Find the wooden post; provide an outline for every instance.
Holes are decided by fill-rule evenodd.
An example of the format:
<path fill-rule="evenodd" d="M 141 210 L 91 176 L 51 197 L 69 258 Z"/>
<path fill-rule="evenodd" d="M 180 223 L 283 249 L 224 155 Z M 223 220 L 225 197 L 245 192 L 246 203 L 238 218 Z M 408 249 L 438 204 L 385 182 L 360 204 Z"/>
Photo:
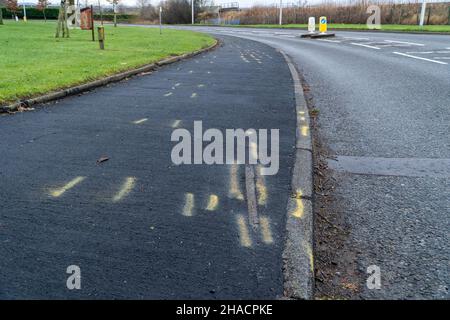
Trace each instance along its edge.
<path fill-rule="evenodd" d="M 92 41 L 95 41 L 95 37 L 94 22 L 94 12 L 93 5 L 91 5 L 91 13 L 90 17 L 91 21 L 92 39 Z"/>
<path fill-rule="evenodd" d="M 0 25 L 1 25 L 5 24 L 3 22 L 2 9 L 0 6 Z"/>
<path fill-rule="evenodd" d="M 96 29 L 98 29 L 98 35 L 99 45 L 101 50 L 104 50 L 104 27 L 102 26 L 100 26 Z"/>

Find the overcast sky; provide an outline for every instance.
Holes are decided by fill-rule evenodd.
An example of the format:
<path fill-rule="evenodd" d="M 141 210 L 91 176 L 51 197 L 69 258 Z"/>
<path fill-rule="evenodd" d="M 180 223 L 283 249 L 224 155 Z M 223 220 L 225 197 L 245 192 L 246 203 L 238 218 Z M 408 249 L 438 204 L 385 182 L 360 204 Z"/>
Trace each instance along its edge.
<path fill-rule="evenodd" d="M 253 5 L 259 4 L 266 5 L 277 3 L 279 3 L 279 0 L 222 0 L 215 0 L 214 3 L 218 5 L 225 3 L 235 2 L 239 2 L 241 7 L 249 7 Z M 121 3 L 128 5 L 135 5 L 137 0 L 121 0 Z M 19 3 L 25 2 L 26 3 L 37 3 L 37 0 L 19 0 Z M 283 0 L 283 3 L 298 3 L 298 0 Z M 321 0 L 308 0 L 308 3 L 316 3 L 321 2 Z M 94 4 L 98 3 L 98 0 L 87 0 L 90 4 Z M 60 0 L 50 0 L 51 3 L 55 4 L 59 4 Z M 151 3 L 156 4 L 160 2 L 159 0 L 150 0 Z M 86 0 L 80 0 L 80 3 L 85 4 Z M 106 0 L 101 0 L 102 3 L 106 3 Z"/>
<path fill-rule="evenodd" d="M 235 2 L 239 2 L 240 7 L 249 7 L 257 4 L 268 5 L 276 3 L 279 3 L 279 0 L 214 0 L 214 4 L 219 5 L 225 3 Z M 121 0 L 121 3 L 128 5 L 135 5 L 137 0 Z M 19 0 L 19 3 L 25 2 L 26 3 L 37 3 L 37 0 Z M 298 3 L 298 0 L 283 0 L 283 3 Z M 322 0 L 308 0 L 308 3 L 313 4 L 322 2 Z M 97 4 L 99 0 L 87 0 L 88 4 Z M 450 0 L 431 0 L 428 2 L 446 2 L 450 1 Z M 50 0 L 51 3 L 55 4 L 59 4 L 61 0 Z M 161 0 L 150 0 L 150 2 L 154 4 L 158 4 Z M 86 0 L 78 0 L 83 4 L 86 2 Z M 103 3 L 107 3 L 106 0 L 100 0 L 102 4 Z M 396 0 L 399 2 L 403 2 L 406 0 Z M 411 0 L 408 2 L 414 2 L 417 0 Z M 422 0 L 418 0 L 416 1 L 422 2 Z M 336 1 L 340 0 L 333 0 Z M 344 2 L 346 1 L 342 0 Z"/>

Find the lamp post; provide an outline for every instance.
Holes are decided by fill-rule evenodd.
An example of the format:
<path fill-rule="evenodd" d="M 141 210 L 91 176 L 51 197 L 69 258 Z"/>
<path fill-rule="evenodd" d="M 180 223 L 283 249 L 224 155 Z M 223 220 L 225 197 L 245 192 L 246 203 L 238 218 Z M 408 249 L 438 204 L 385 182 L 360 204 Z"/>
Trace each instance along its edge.
<path fill-rule="evenodd" d="M 191 0 L 191 11 L 192 21 L 192 25 L 194 25 L 194 0 Z"/>
<path fill-rule="evenodd" d="M 282 25 L 282 0 L 280 0 L 280 4 L 279 17 L 279 25 Z"/>

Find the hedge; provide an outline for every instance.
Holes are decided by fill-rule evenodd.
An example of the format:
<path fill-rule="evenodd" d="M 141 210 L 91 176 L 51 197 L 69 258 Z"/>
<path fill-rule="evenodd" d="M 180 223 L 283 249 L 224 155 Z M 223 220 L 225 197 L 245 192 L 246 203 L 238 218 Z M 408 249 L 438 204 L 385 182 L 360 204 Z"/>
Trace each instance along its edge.
<path fill-rule="evenodd" d="M 27 18 L 30 19 L 44 19 L 44 15 L 43 12 L 35 8 L 26 8 Z M 59 12 L 59 8 L 46 8 L 45 12 L 47 19 L 57 19 L 58 17 Z M 12 18 L 13 16 L 11 12 L 6 8 L 1 8 L 3 14 L 3 18 L 5 19 Z M 21 7 L 16 13 L 19 18 L 23 18 L 23 10 Z"/>
<path fill-rule="evenodd" d="M 27 16 L 28 19 L 44 19 L 44 13 L 35 8 L 26 8 Z M 45 11 L 47 19 L 58 19 L 59 8 L 47 8 Z M 138 15 L 128 14 L 117 14 L 117 21 L 130 21 L 136 19 Z M 6 8 L 1 8 L 3 15 L 4 19 L 12 18 L 13 16 L 11 12 Z M 104 21 L 114 21 L 114 14 L 110 13 L 102 14 Z M 21 8 L 17 11 L 17 15 L 19 18 L 23 18 L 23 9 Z M 94 14 L 94 20 L 100 20 L 100 14 Z"/>

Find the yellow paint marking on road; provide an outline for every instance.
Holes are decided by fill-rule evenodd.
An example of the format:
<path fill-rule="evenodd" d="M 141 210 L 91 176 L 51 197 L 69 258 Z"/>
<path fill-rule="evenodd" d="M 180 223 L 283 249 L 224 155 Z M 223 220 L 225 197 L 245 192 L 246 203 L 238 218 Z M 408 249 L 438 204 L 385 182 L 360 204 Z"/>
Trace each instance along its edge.
<path fill-rule="evenodd" d="M 261 174 L 262 167 L 260 166 L 258 166 L 258 168 L 256 178 L 256 185 L 258 196 L 258 205 L 266 205 L 267 201 L 267 190 L 266 188 L 264 176 L 262 175 Z"/>
<path fill-rule="evenodd" d="M 300 115 L 304 115 L 306 113 L 304 111 L 300 111 L 298 112 Z"/>
<path fill-rule="evenodd" d="M 304 205 L 302 199 L 302 192 L 299 188 L 296 192 L 296 193 L 294 196 L 296 205 L 294 210 L 292 211 L 292 215 L 297 218 L 302 218 L 304 213 Z"/>
<path fill-rule="evenodd" d="M 178 127 L 181 122 L 181 120 L 175 120 L 172 124 L 172 128 L 174 128 Z"/>
<path fill-rule="evenodd" d="M 62 187 L 61 188 L 55 189 L 50 191 L 50 195 L 54 197 L 59 197 L 67 191 L 69 190 L 78 184 L 82 182 L 85 178 L 86 177 L 79 176 L 75 178 Z"/>
<path fill-rule="evenodd" d="M 192 93 L 191 98 L 196 98 L 197 97 L 197 93 L 193 92 L 195 93 Z"/>
<path fill-rule="evenodd" d="M 238 169 L 238 165 L 233 163 L 230 167 L 230 185 L 229 196 L 230 198 L 234 198 L 240 200 L 244 200 L 244 198 L 239 186 L 238 175 L 237 177 Z"/>
<path fill-rule="evenodd" d="M 237 222 L 239 231 L 239 235 L 241 246 L 246 247 L 248 247 L 247 248 L 252 246 L 252 240 L 251 240 L 246 220 L 243 215 L 237 215 Z"/>
<path fill-rule="evenodd" d="M 171 96 L 173 93 L 171 92 L 164 94 L 165 97 Z"/>
<path fill-rule="evenodd" d="M 273 243 L 273 239 L 272 234 L 270 227 L 270 221 L 268 217 L 262 216 L 260 219 L 261 232 L 263 241 L 266 244 L 271 244 Z"/>
<path fill-rule="evenodd" d="M 306 121 L 306 119 L 303 115 L 302 117 L 300 117 L 301 122 L 302 121 Z"/>
<path fill-rule="evenodd" d="M 149 120 L 146 118 L 145 118 L 138 120 L 132 122 L 135 124 L 140 124 Z"/>
<path fill-rule="evenodd" d="M 194 194 L 190 193 L 186 193 L 185 196 L 185 203 L 182 214 L 185 216 L 190 217 L 193 215 L 194 203 Z"/>
<path fill-rule="evenodd" d="M 120 201 L 130 193 L 133 189 L 135 185 L 136 179 L 135 177 L 127 177 L 124 182 L 119 191 L 113 198 L 113 202 L 117 202 Z"/>
<path fill-rule="evenodd" d="M 303 245 L 307 255 L 309 259 L 310 266 L 310 270 L 313 274 L 314 272 L 314 258 L 313 253 L 311 247 L 308 243 L 304 242 Z"/>
<path fill-rule="evenodd" d="M 301 129 L 301 135 L 306 137 L 306 135 L 307 137 L 309 133 L 309 129 L 308 126 L 302 126 Z"/>
<path fill-rule="evenodd" d="M 210 211 L 214 211 L 216 210 L 218 206 L 219 200 L 218 196 L 214 194 L 213 194 L 209 196 L 209 200 L 207 205 L 206 210 Z"/>

